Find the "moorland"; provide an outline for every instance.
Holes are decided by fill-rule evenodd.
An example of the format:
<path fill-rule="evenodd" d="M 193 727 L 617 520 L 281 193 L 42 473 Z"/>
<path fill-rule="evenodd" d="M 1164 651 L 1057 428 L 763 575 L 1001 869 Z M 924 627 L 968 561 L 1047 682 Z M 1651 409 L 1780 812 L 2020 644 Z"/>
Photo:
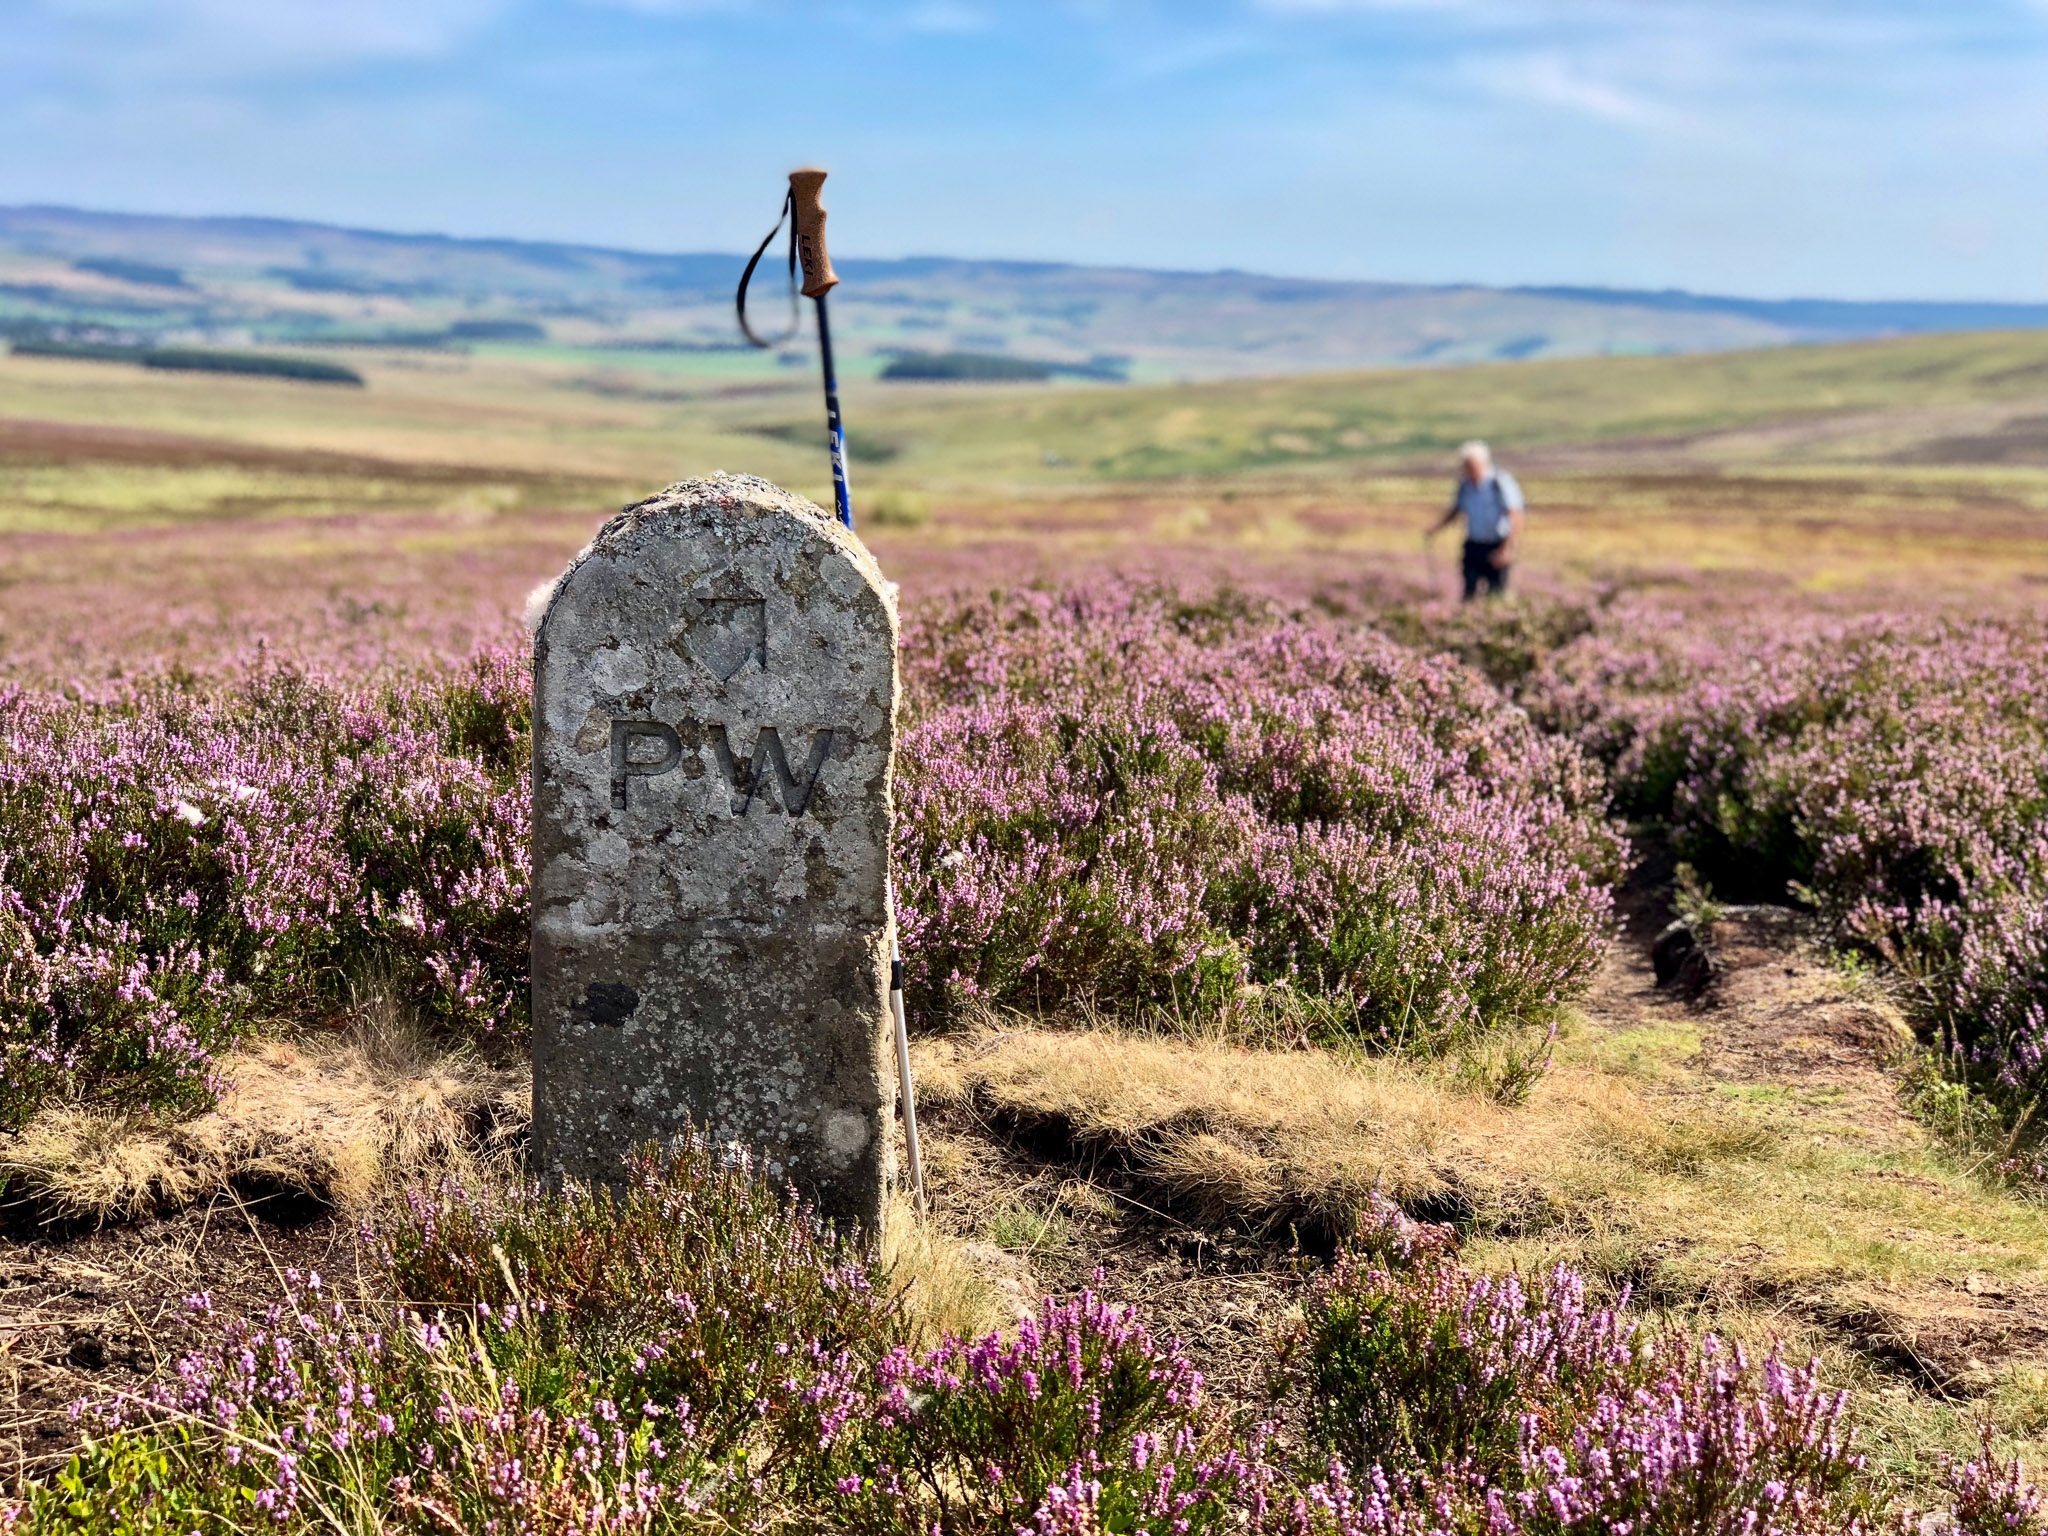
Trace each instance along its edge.
<path fill-rule="evenodd" d="M 1150 387 L 857 385 L 847 395 L 861 531 L 904 593 L 906 714 L 896 846 L 933 1215 L 898 1211 L 877 1252 L 837 1246 L 705 1148 L 649 1163 L 621 1197 L 541 1198 L 521 1184 L 525 860 L 523 605 L 613 509 L 670 480 L 725 468 L 825 491 L 809 377 L 717 378 L 642 356 L 349 349 L 364 389 L 24 355 L 0 359 L 0 817 L 3 821 L 0 1338 L 8 1518 L 53 1530 L 444 1530 L 1853 1530 L 1936 1509 L 1971 1531 L 2040 1529 L 2010 1458 L 2048 1453 L 2048 1224 L 2041 1135 L 2048 917 L 2040 583 L 2048 577 L 2048 336 L 2006 331 L 1657 358 L 1597 358 Z M 1447 496 L 1450 451 L 1476 433 L 1522 476 L 1536 513 L 1513 602 L 1460 610 L 1418 532 Z"/>
<path fill-rule="evenodd" d="M 412 235 L 285 220 L 125 215 L 55 207 L 0 207 L 0 335 L 20 340 L 465 351 L 631 363 L 687 376 L 763 381 L 812 360 L 801 339 L 759 354 L 735 335 L 731 307 L 742 260 L 733 254 L 663 254 L 567 244 Z M 2048 305 L 1745 299 L 1682 292 L 1321 281 L 1233 271 L 1189 272 L 913 256 L 847 259 L 834 307 L 842 373 L 872 378 L 907 355 L 962 354 L 1052 370 L 1062 377 L 1124 378 L 1148 383 L 1285 374 L 1365 365 L 1685 352 L 2048 324 Z M 776 251 L 754 294 L 765 329 L 783 328 Z"/>

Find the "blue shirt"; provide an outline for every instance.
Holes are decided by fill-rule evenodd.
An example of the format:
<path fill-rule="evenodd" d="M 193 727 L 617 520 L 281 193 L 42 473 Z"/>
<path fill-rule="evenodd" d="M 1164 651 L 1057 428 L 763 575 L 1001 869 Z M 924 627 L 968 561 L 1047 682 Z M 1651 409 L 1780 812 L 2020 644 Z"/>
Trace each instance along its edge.
<path fill-rule="evenodd" d="M 1467 540 L 1479 543 L 1499 543 L 1512 533 L 1511 511 L 1522 510 L 1526 504 L 1516 479 L 1505 470 L 1497 470 L 1483 480 L 1476 482 L 1460 477 L 1455 494 L 1455 506 L 1465 519 Z"/>

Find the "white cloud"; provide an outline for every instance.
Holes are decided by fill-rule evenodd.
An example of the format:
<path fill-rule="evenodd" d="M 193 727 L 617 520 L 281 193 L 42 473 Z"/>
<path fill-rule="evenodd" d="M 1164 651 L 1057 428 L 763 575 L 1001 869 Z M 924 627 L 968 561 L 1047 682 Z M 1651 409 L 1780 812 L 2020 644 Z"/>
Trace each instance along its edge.
<path fill-rule="evenodd" d="M 2035 51 L 2048 37 L 2033 18 L 2048 0 L 1975 0 L 1941 8 L 1900 0 L 1589 0 L 1238 0 L 1239 5 L 1306 43 L 1342 36 L 1352 47 L 1402 57 L 1478 90 L 1493 100 L 1548 107 L 1620 128 L 1665 133 L 1716 133 L 1739 139 L 1752 135 L 1766 103 L 1780 116 L 1855 101 L 1861 111 L 1888 100 L 1890 110 L 1944 96 L 1943 110 L 1953 117 L 1982 92 L 1952 93 L 1936 82 L 1943 70 L 1964 76 L 2000 53 Z"/>
<path fill-rule="evenodd" d="M 965 35 L 987 31 L 994 21 L 985 9 L 956 0 L 924 0 L 908 9 L 902 21 L 908 30 L 939 34 Z"/>
<path fill-rule="evenodd" d="M 67 66 L 78 75 L 149 76 L 196 80 L 333 68 L 383 60 L 431 59 L 448 54 L 495 19 L 509 0 L 30 0 L 13 14 L 29 48 L 48 62 Z"/>
<path fill-rule="evenodd" d="M 1558 108 L 1600 121 L 1629 127 L 1671 131 L 1692 126 L 1687 115 L 1644 94 L 1589 74 L 1563 56 L 1553 53 L 1540 53 L 1490 60 L 1474 69 L 1475 76 L 1497 96 Z"/>
<path fill-rule="evenodd" d="M 1681 284 L 1715 291 L 2048 294 L 2039 171 L 2048 132 L 2048 0 L 1261 0 L 0 0 L 0 144 L 0 200 L 308 215 L 365 224 L 625 241 L 653 248 L 750 248 L 761 194 L 788 164 L 830 153 L 848 245 L 1392 277 Z"/>

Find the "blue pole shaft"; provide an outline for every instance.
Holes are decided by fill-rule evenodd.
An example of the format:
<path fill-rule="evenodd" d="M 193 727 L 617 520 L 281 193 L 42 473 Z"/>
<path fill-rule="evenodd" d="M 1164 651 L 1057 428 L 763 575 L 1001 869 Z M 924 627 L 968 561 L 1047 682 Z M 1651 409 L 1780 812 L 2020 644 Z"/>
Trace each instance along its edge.
<path fill-rule="evenodd" d="M 839 521 L 850 530 L 854 525 L 846 466 L 845 437 L 837 391 L 836 376 L 825 295 L 821 292 L 815 300 L 816 306 L 829 434 L 836 513 Z"/>

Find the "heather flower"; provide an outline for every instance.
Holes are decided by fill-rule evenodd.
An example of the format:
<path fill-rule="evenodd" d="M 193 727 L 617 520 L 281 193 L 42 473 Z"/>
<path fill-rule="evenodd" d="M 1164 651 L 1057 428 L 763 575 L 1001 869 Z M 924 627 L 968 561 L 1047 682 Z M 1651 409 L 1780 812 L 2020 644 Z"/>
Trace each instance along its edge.
<path fill-rule="evenodd" d="M 1840 940 L 1886 961 L 1915 984 L 1951 1073 L 1982 1088 L 2019 1123 L 2048 1087 L 2048 750 L 2048 634 L 2037 619 L 1953 620 L 1882 615 L 1849 621 L 1801 614 L 1715 625 L 1645 605 L 1622 605 L 1589 636 L 1556 651 L 1523 690 L 1535 716 L 1611 765 L 1618 808 L 1669 821 L 1675 843 L 1729 898 L 1810 902 Z"/>
<path fill-rule="evenodd" d="M 1298 1452 L 1270 1425 L 1233 1422 L 1181 1350 L 1094 1293 L 1048 1300 L 1013 1333 L 912 1348 L 856 1249 L 844 1248 L 735 1158 L 698 1143 L 669 1158 L 644 1157 L 620 1191 L 423 1190 L 370 1242 L 397 1302 L 341 1297 L 315 1275 L 287 1271 L 280 1301 L 252 1316 L 191 1311 L 218 1331 L 154 1388 L 85 1406 L 95 1439 L 53 1484 L 29 1489 L 36 1529 L 72 1530 L 68 1508 L 166 1531 L 250 1521 L 284 1531 L 327 1529 L 341 1507 L 388 1531 L 621 1532 L 684 1529 L 1056 1536 L 1252 1531 L 1260 1536 L 1629 1536 L 1862 1531 L 1872 1512 L 1841 1396 L 1787 1363 L 1673 1335 L 1646 1351 L 1618 1310 L 1589 1306 L 1581 1277 L 1561 1268 L 1537 1286 L 1459 1266 L 1443 1234 L 1378 1205 L 1355 1253 L 1316 1283 L 1287 1366 L 1317 1443 Z M 1951 1474 L 1964 1530 L 2034 1536 L 2039 1496 L 1989 1459 Z"/>
<path fill-rule="evenodd" d="M 1739 1348 L 1729 1349 L 1710 1336 L 1695 1346 L 1674 1334 L 1658 1352 L 1658 1366 L 1633 1385 L 1617 1380 L 1568 1421 L 1563 1434 L 1545 1435 L 1532 1423 L 1525 1429 L 1519 1490 L 1488 1495 L 1524 1532 L 1565 1533 L 1750 1533 L 1856 1532 L 1870 1528 L 1875 1512 L 1845 1425 L 1846 1395 L 1825 1390 L 1814 1367 L 1794 1369 L 1774 1352 L 1756 1369 Z"/>
<path fill-rule="evenodd" d="M 1282 1364 L 1282 1383 L 1296 1389 L 1326 1460 L 1293 1492 L 1266 1487 L 1267 1529 L 1299 1536 L 1485 1531 L 1495 1536 L 1624 1533 L 1857 1532 L 1870 1526 L 1875 1511 L 1846 1419 L 1847 1395 L 1826 1390 L 1814 1368 L 1793 1369 L 1774 1352 L 1759 1364 L 1710 1336 L 1698 1342 L 1674 1331 L 1648 1344 L 1620 1308 L 1589 1306 L 1583 1277 L 1561 1265 L 1539 1284 L 1474 1273 L 1383 1208 L 1370 1221 L 1363 1242 L 1315 1284 Z M 1398 1256 L 1406 1268 L 1380 1268 L 1382 1255 Z"/>
<path fill-rule="evenodd" d="M 1247 983 L 1284 983 L 1324 1001 L 1341 1034 L 1365 1044 L 1439 1049 L 1476 1031 L 1539 1017 L 1585 984 L 1603 948 L 1619 841 L 1602 820 L 1601 778 L 1577 750 L 1542 733 L 1475 674 L 1447 658 L 1424 658 L 1367 629 L 1343 628 L 1247 600 L 1192 607 L 1168 592 L 1103 583 L 934 607 L 910 626 L 904 647 L 911 708 L 903 739 L 896 860 L 904 945 L 914 999 L 929 1014 L 964 996 L 1035 1007 L 1083 994 L 1109 1004 L 1200 1012 L 1221 1007 Z"/>
<path fill-rule="evenodd" d="M 1477 675 L 1448 658 L 1424 658 L 1377 634 L 1248 602 L 1192 608 L 1169 593 L 1104 584 L 933 608 L 907 630 L 895 865 L 908 977 L 921 1017 L 968 997 L 1035 1007 L 1083 995 L 1120 1008 L 1227 1009 L 1248 982 L 1281 983 L 1319 1002 L 1330 1032 L 1367 1045 L 1442 1049 L 1477 1031 L 1540 1017 L 1585 984 L 1604 946 L 1618 839 L 1602 819 L 1602 780 L 1579 749 L 1542 733 Z M 347 1005 L 352 978 L 375 972 L 409 1005 L 454 1037 L 518 1039 L 526 1024 L 529 682 L 524 657 L 488 650 L 463 663 L 350 683 L 260 656 L 205 677 L 144 675 L 69 697 L 14 688 L 0 696 L 0 1125 L 17 1124 L 51 1095 L 192 1110 L 214 1093 L 218 1055 L 257 1020 L 328 1015 Z"/>
<path fill-rule="evenodd" d="M 1987 1425 L 1979 1429 L 1983 1447 L 1979 1456 L 1959 1462 L 1945 1458 L 1942 1470 L 1944 1484 L 1952 1500 L 1952 1515 L 1956 1529 L 1964 1536 L 2044 1536 L 2048 1531 L 2048 1495 L 2027 1481 L 2020 1463 L 2015 1459 L 1999 1462 L 1992 1450 L 1993 1430 Z"/>
<path fill-rule="evenodd" d="M 925 1528 L 946 1533 L 1015 1530 L 1046 1536 L 1113 1530 L 1158 1534 L 1229 1528 L 1250 1473 L 1247 1458 L 1217 1437 L 1200 1375 L 1174 1345 L 1158 1345 L 1131 1312 L 1087 1292 L 1065 1303 L 1049 1298 L 1009 1341 L 994 1334 L 975 1342 L 951 1339 L 920 1355 L 899 1347 L 870 1368 L 846 1374 L 832 1393 L 833 1511 L 841 1530 L 878 1533 Z"/>
<path fill-rule="evenodd" d="M 1475 1273 L 1458 1262 L 1426 1230 L 1411 1238 L 1383 1214 L 1369 1226 L 1364 1243 L 1343 1253 L 1309 1291 L 1298 1337 L 1291 1342 L 1287 1370 L 1305 1391 L 1307 1412 L 1320 1443 L 1355 1469 L 1377 1464 L 1419 1471 L 1461 1467 L 1493 1478 L 1512 1466 L 1530 1431 L 1566 1420 L 1611 1388 L 1632 1385 L 1642 1368 L 1635 1327 L 1618 1307 L 1590 1307 L 1582 1276 L 1562 1265 L 1539 1283 Z M 1395 1256 L 1401 1268 L 1383 1268 L 1383 1256 Z"/>
<path fill-rule="evenodd" d="M 329 1012 L 346 999 L 349 978 L 368 967 L 395 979 L 403 996 L 459 1036 L 519 1031 L 524 1020 L 528 800 L 523 786 L 525 687 L 518 663 L 484 655 L 458 674 L 372 686 L 344 686 L 267 663 L 203 690 L 168 679 L 130 681 L 77 701 L 15 691 L 0 700 L 0 1126 L 16 1124 L 51 1095 L 192 1109 L 212 1096 L 217 1052 L 258 1019 Z"/>

